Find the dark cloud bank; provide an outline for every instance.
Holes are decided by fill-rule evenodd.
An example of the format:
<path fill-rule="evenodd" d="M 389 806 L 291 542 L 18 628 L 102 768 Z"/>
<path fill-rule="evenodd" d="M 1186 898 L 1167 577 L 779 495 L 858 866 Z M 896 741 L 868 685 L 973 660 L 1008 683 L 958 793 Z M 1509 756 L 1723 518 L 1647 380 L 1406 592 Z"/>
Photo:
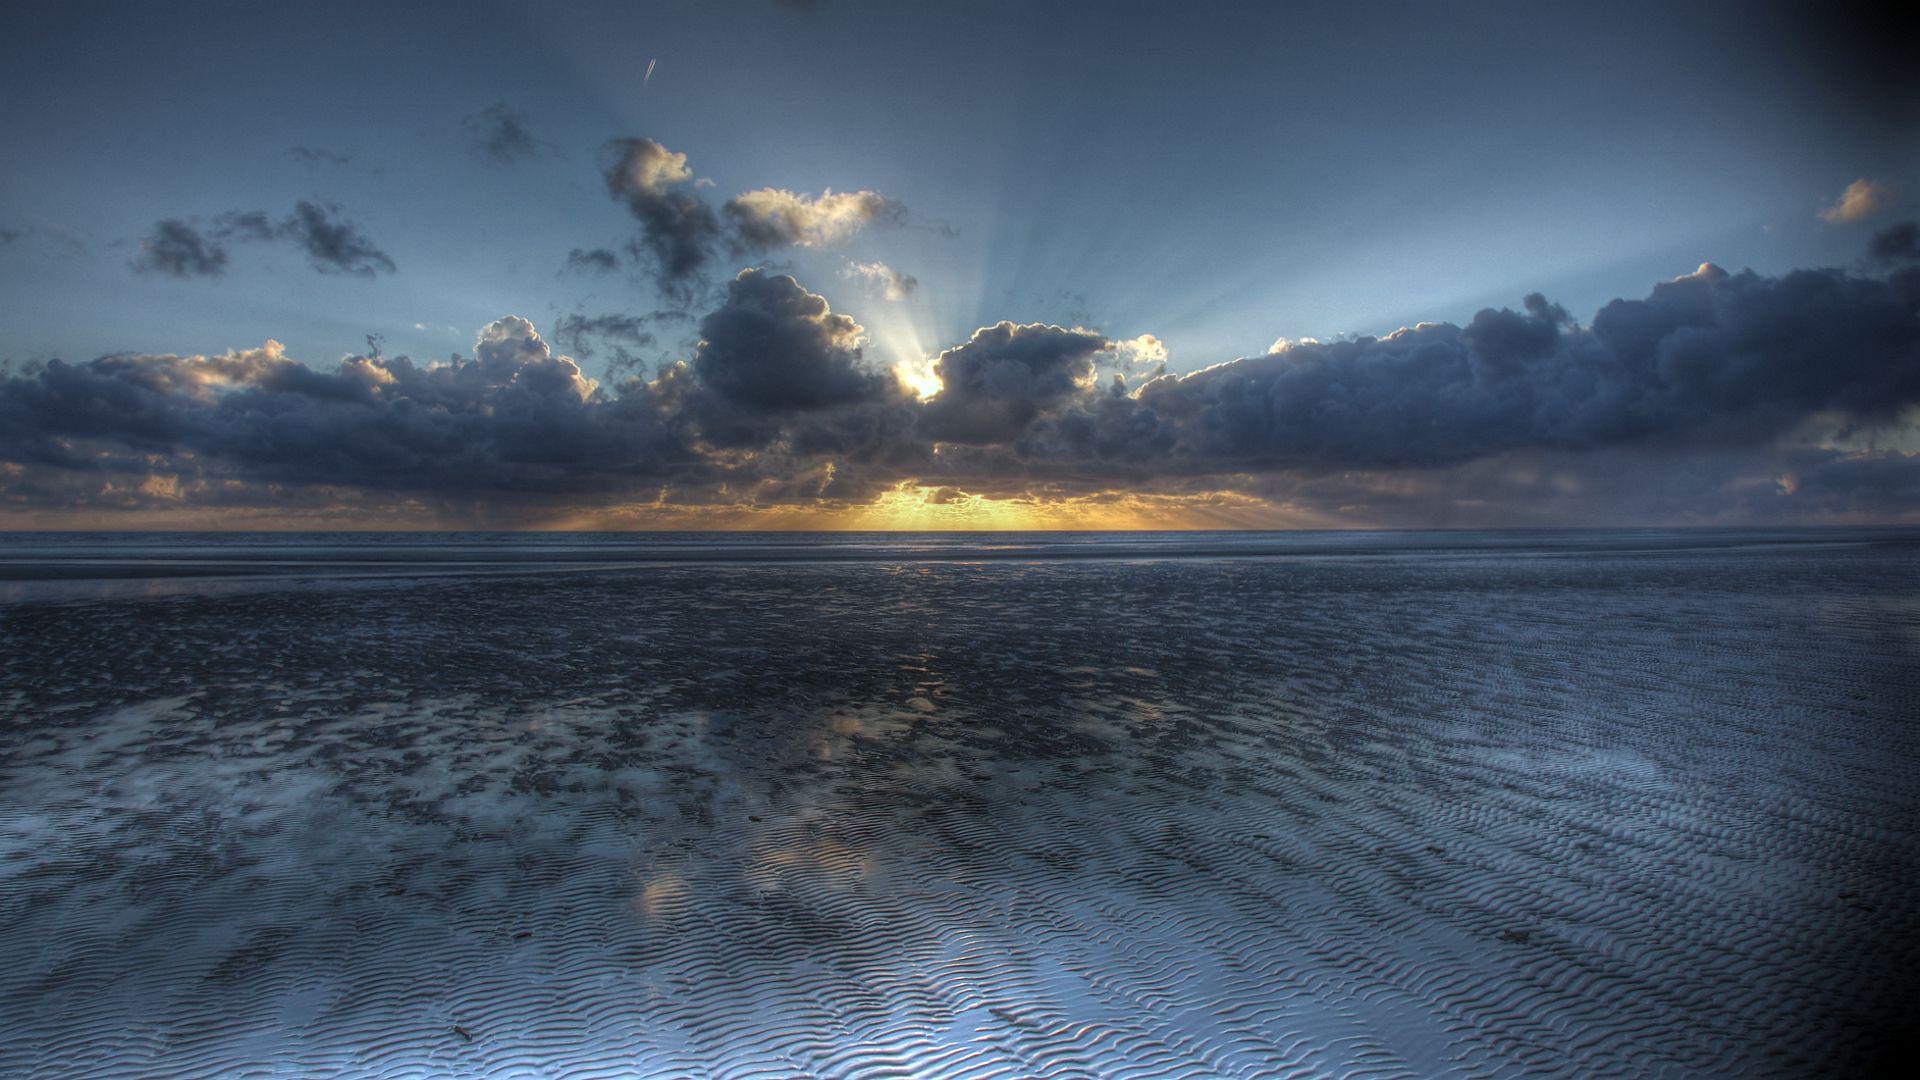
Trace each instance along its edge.
<path fill-rule="evenodd" d="M 27 367 L 0 383 L 0 504 L 16 512 L 160 507 L 407 505 L 505 520 L 539 520 L 544 508 L 723 505 L 773 507 L 859 504 L 902 482 L 997 497 L 1113 499 L 1234 492 L 1267 500 L 1304 522 L 1398 524 L 1901 517 L 1920 507 L 1920 458 L 1898 448 L 1920 394 L 1920 272 L 1901 226 L 1875 240 L 1885 274 L 1811 269 L 1774 277 L 1709 267 L 1604 307 L 1585 326 L 1537 294 L 1516 309 L 1483 310 L 1464 326 L 1426 324 L 1381 338 L 1299 343 L 1177 377 L 1142 371 L 1128 344 L 1085 329 L 1001 322 L 944 351 L 934 363 L 945 389 L 922 401 L 865 352 L 862 327 L 787 275 L 744 270 L 701 322 L 693 354 L 654 376 L 596 385 L 517 316 L 489 325 L 470 358 L 424 366 L 404 357 L 350 356 L 328 369 L 292 360 L 276 345 L 218 356 L 120 355 Z M 720 217 L 676 202 L 685 162 L 636 143 L 621 167 L 636 214 L 672 223 L 656 233 L 663 261 L 722 230 Z M 645 337 L 638 322 L 560 328 L 560 339 L 592 332 Z M 171 252 L 190 267 L 217 256 L 184 240 Z"/>

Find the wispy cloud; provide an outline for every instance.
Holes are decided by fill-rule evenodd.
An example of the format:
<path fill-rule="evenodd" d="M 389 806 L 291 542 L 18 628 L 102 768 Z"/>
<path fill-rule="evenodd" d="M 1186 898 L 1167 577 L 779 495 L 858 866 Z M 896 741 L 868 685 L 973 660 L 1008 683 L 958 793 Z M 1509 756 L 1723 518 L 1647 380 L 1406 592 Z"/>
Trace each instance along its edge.
<path fill-rule="evenodd" d="M 467 116 L 464 121 L 473 151 L 484 160 L 499 165 L 508 165 L 520 161 L 539 157 L 552 152 L 554 147 L 534 137 L 529 115 L 502 101 Z"/>
<path fill-rule="evenodd" d="M 882 262 L 862 262 L 854 261 L 849 263 L 845 274 L 862 282 L 870 295 L 892 301 L 903 301 L 911 297 L 918 287 L 918 280 L 911 275 L 900 272 Z"/>
<path fill-rule="evenodd" d="M 396 271 L 396 263 L 355 224 L 341 218 L 339 206 L 301 200 L 290 214 L 276 219 L 260 211 L 227 213 L 204 230 L 179 219 L 163 219 L 140 244 L 131 264 L 136 270 L 176 277 L 218 277 L 225 273 L 230 261 L 228 242 L 283 241 L 292 243 L 308 256 L 311 267 L 320 272 L 370 277 Z"/>

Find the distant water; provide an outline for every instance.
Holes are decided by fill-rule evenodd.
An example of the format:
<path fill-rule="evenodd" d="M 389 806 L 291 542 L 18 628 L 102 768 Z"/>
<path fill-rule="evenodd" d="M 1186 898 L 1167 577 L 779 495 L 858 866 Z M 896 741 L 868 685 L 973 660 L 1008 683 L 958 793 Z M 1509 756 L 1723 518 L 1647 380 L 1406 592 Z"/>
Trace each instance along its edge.
<path fill-rule="evenodd" d="M 1853 1076 L 1910 1042 L 1920 921 L 1920 535 L 1914 530 L 939 534 L 0 534 L 0 1077 L 1387 1076 Z"/>

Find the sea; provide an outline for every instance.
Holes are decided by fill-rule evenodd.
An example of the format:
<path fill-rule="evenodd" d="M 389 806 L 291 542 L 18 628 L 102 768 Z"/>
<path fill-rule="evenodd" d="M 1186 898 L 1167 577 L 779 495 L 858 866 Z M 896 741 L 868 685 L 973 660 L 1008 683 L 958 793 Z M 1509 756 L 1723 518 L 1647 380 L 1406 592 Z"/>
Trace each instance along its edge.
<path fill-rule="evenodd" d="M 1858 1076 L 1913 1052 L 1920 947 L 1920 529 L 955 534 L 0 533 L 0 1077 L 1002 1078 Z"/>

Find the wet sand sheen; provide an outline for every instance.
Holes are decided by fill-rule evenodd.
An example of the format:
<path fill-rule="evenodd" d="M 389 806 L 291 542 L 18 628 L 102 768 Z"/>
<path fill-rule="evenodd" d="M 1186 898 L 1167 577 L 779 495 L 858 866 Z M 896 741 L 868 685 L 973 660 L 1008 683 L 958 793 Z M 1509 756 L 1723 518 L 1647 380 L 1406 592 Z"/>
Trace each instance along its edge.
<path fill-rule="evenodd" d="M 1662 546 L 1592 534 L 1554 558 L 1515 558 L 1514 544 L 1360 548 L 1341 558 L 908 559 L 652 566 L 608 572 L 289 583 L 130 596 L 23 597 L 0 609 L 0 912 L 0 1075 L 1414 1076 L 1844 1074 L 1882 1044 L 1920 953 L 1916 916 L 1920 555 L 1909 538 L 1877 532 L 1809 546 L 1761 536 Z"/>

